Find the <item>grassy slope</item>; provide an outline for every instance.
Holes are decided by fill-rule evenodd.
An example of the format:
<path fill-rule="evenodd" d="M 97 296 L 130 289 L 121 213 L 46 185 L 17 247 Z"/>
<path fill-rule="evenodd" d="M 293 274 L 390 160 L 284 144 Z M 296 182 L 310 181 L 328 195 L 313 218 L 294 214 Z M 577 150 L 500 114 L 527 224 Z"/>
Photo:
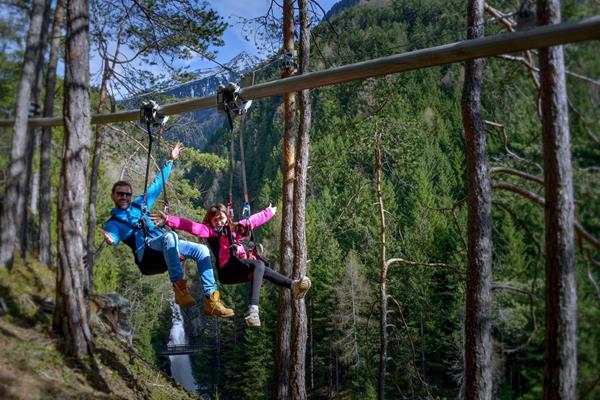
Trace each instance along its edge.
<path fill-rule="evenodd" d="M 96 350 L 94 360 L 90 359 L 82 364 L 66 358 L 60 350 L 60 337 L 51 332 L 51 314 L 40 310 L 41 302 L 53 299 L 54 285 L 54 273 L 32 261 L 16 264 L 10 273 L 0 272 L 0 296 L 8 307 L 8 312 L 0 316 L 0 398 L 5 399 L 185 399 L 192 398 L 165 374 L 139 357 L 104 324 L 100 321 L 94 325 Z"/>

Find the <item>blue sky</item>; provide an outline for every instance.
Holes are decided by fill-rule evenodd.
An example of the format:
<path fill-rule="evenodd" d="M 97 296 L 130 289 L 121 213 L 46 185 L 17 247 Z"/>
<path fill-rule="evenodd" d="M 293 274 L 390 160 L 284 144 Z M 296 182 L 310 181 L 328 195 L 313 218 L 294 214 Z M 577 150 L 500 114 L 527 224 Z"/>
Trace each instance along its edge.
<path fill-rule="evenodd" d="M 220 14 L 229 27 L 223 35 L 224 45 L 220 47 L 210 49 L 216 52 L 216 61 L 220 63 L 226 63 L 243 51 L 261 58 L 266 58 L 267 54 L 261 53 L 253 41 L 247 41 L 244 37 L 243 26 L 239 23 L 241 18 L 250 19 L 265 15 L 271 3 L 271 0 L 207 0 L 208 5 Z M 197 56 L 190 60 L 182 60 L 175 64 L 180 67 L 188 67 L 189 72 L 199 69 L 216 67 L 215 63 Z M 90 60 L 91 64 L 92 82 L 97 83 L 100 79 L 100 73 L 101 66 L 100 59 L 92 51 Z M 325 11 L 329 11 L 338 0 L 311 0 L 318 2 Z M 156 73 L 161 72 L 161 66 L 137 65 Z M 281 8 L 275 4 L 273 8 L 275 15 L 281 16 Z M 316 7 L 312 7 L 318 12 L 318 17 L 322 19 L 322 11 Z M 282 0 L 276 2 L 282 5 Z"/>
<path fill-rule="evenodd" d="M 265 15 L 272 0 L 210 0 L 206 2 L 216 11 L 217 11 L 230 26 L 226 31 L 223 37 L 225 44 L 224 46 L 213 49 L 217 51 L 217 55 L 216 60 L 221 63 L 225 63 L 243 51 L 244 51 L 262 58 L 266 55 L 261 56 L 254 43 L 246 41 L 243 36 L 242 27 L 238 22 L 240 17 L 247 18 L 253 18 Z M 215 64 L 198 56 L 192 60 L 185 62 L 193 69 L 214 67 Z M 323 9 L 327 11 L 339 0 L 317 0 Z M 277 16 L 281 15 L 281 9 L 276 5 L 273 6 Z M 281 5 L 282 1 L 276 1 Z"/>

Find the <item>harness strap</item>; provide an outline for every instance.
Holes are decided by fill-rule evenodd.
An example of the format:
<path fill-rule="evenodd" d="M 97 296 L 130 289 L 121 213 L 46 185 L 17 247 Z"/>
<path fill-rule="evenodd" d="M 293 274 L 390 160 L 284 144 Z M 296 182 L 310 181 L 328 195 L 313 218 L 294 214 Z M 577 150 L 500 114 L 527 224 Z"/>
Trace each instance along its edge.
<path fill-rule="evenodd" d="M 244 111 L 240 115 L 239 143 L 240 148 L 241 172 L 243 191 L 244 205 L 243 203 L 242 216 L 244 218 L 249 218 L 251 214 L 251 210 L 249 202 L 246 173 L 244 151 L 244 137 L 245 117 L 246 115 Z"/>
<path fill-rule="evenodd" d="M 234 166 L 234 135 L 235 131 L 233 126 L 233 122 L 229 108 L 226 108 L 226 112 L 229 125 L 230 129 L 230 141 L 229 164 L 229 200 L 227 206 L 227 215 L 228 219 L 233 220 L 234 216 L 233 207 L 233 188 Z"/>

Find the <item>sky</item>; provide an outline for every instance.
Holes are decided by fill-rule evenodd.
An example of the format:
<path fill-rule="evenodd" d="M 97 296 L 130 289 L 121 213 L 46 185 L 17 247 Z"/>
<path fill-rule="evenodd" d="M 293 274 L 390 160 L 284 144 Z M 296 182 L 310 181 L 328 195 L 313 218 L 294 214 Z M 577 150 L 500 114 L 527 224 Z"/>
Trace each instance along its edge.
<path fill-rule="evenodd" d="M 244 38 L 243 26 L 240 23 L 240 18 L 248 19 L 263 16 L 267 13 L 271 0 L 207 0 L 209 7 L 216 11 L 229 26 L 226 30 L 223 37 L 224 45 L 219 47 L 214 47 L 209 50 L 216 52 L 216 61 L 222 64 L 226 63 L 243 51 L 256 56 L 262 59 L 266 58 L 268 54 L 261 53 L 253 41 L 249 41 Z M 199 56 L 195 56 L 192 60 L 183 60 L 176 65 L 179 67 L 189 67 L 189 70 L 194 71 L 198 69 L 211 68 L 217 66 L 214 62 L 204 59 Z M 101 66 L 100 59 L 91 53 L 91 67 L 93 76 L 92 80 L 100 79 L 99 73 Z M 329 11 L 334 4 L 340 0 L 310 0 L 319 3 L 324 10 Z M 273 10 L 277 16 L 281 16 L 281 8 L 274 4 Z M 150 70 L 154 70 L 160 68 L 144 65 L 144 67 Z M 322 19 L 322 14 L 321 10 L 315 7 L 319 14 Z M 282 0 L 278 0 L 277 3 L 282 4 Z"/>
<path fill-rule="evenodd" d="M 254 43 L 246 41 L 243 36 L 242 27 L 239 23 L 239 17 L 248 18 L 258 17 L 266 14 L 272 0 L 210 0 L 206 2 L 219 13 L 230 26 L 226 31 L 223 37 L 225 45 L 216 49 L 217 51 L 217 61 L 221 63 L 225 63 L 243 51 L 263 58 L 266 56 L 260 54 Z M 213 62 L 202 60 L 198 57 L 190 63 L 190 67 L 194 69 L 200 68 L 215 67 Z M 334 4 L 340 0 L 316 0 L 324 10 L 329 11 Z M 277 16 L 281 15 L 281 11 L 279 7 L 273 6 Z M 277 2 L 282 5 L 282 0 Z"/>
<path fill-rule="evenodd" d="M 263 59 L 267 58 L 268 54 L 259 50 L 253 40 L 247 41 L 244 36 L 250 32 L 243 32 L 244 28 L 240 22 L 240 18 L 250 19 L 266 15 L 272 0 L 206 0 L 209 6 L 218 13 L 229 26 L 226 30 L 222 38 L 224 42 L 223 46 L 210 48 L 211 51 L 216 52 L 215 60 L 221 64 L 225 64 L 243 51 Z M 174 62 L 176 67 L 185 67 L 190 73 L 200 69 L 213 68 L 217 66 L 215 62 L 204 59 L 197 55 L 189 60 L 182 60 Z M 99 55 L 92 51 L 90 55 L 90 68 L 92 85 L 100 85 L 102 63 Z M 139 58 L 136 66 L 157 74 L 165 72 L 161 65 L 153 65 L 143 64 Z M 318 3 L 324 11 L 329 11 L 338 0 L 309 0 L 313 3 Z M 282 12 L 281 7 L 274 5 L 273 10 L 276 16 L 280 17 Z M 120 93 L 112 93 L 117 99 L 130 94 L 124 91 Z M 315 6 L 311 7 L 317 12 L 319 19 L 323 17 L 321 9 Z M 63 71 L 63 65 L 59 65 L 59 71 Z M 279 5 L 284 0 L 275 0 Z M 123 56 L 131 55 L 127 50 Z M 113 47 L 109 43 L 109 48 Z"/>

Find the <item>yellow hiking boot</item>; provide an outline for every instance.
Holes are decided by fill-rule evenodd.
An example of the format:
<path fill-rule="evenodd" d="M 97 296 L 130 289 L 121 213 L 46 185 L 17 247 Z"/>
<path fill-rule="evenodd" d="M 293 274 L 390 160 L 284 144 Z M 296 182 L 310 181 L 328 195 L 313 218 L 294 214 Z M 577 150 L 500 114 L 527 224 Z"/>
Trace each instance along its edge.
<path fill-rule="evenodd" d="M 305 295 L 311 287 L 311 280 L 305 276 L 292 282 L 291 290 L 292 298 L 298 300 L 303 299 Z"/>
<path fill-rule="evenodd" d="M 173 288 L 175 295 L 175 301 L 180 307 L 184 308 L 188 308 L 196 305 L 196 301 L 187 289 L 186 280 L 182 279 L 174 282 L 173 284 Z"/>
<path fill-rule="evenodd" d="M 220 292 L 217 290 L 209 296 L 205 296 L 204 301 L 204 312 L 206 316 L 214 316 L 226 318 L 234 315 L 234 310 L 226 307 L 220 299 Z"/>

